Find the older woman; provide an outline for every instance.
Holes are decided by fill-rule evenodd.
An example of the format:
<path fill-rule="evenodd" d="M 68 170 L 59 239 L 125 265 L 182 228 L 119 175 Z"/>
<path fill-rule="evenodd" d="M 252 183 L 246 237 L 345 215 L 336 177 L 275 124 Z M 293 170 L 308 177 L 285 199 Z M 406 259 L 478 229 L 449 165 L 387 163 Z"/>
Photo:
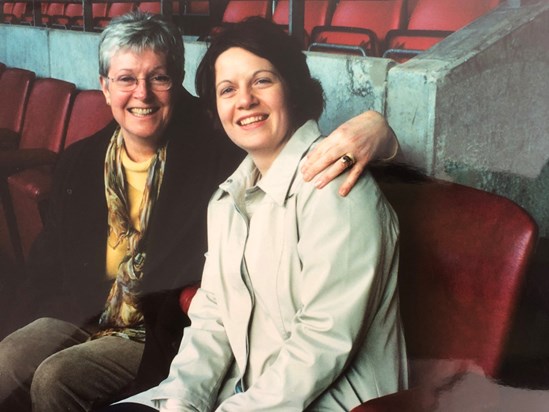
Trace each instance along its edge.
<path fill-rule="evenodd" d="M 144 405 L 163 411 L 348 411 L 366 400 L 406 388 L 407 371 L 403 333 L 400 321 L 397 288 L 398 247 L 398 224 L 396 216 L 370 175 L 364 174 L 347 198 L 340 197 L 334 185 L 318 191 L 298 173 L 304 157 L 321 139 L 316 121 L 323 110 L 322 90 L 318 82 L 311 78 L 304 56 L 297 44 L 278 27 L 263 19 L 251 19 L 229 28 L 213 40 L 198 70 L 197 90 L 233 142 L 249 155 L 214 194 L 208 206 L 208 253 L 201 286 L 190 307 L 191 326 L 186 329 L 180 349 L 172 364 L 169 377 L 157 387 L 107 410 L 147 410 Z"/>
<path fill-rule="evenodd" d="M 181 312 L 178 301 L 179 292 L 184 285 L 198 281 L 202 270 L 205 245 L 205 213 L 207 202 L 217 184 L 243 156 L 209 127 L 210 121 L 192 96 L 182 88 L 184 51 L 180 31 L 161 17 L 142 14 L 130 14 L 112 22 L 101 36 L 99 50 L 100 84 L 116 121 L 95 135 L 72 146 L 64 153 L 58 165 L 50 215 L 45 229 L 35 244 L 29 259 L 29 288 L 21 294 L 21 306 L 15 311 L 20 325 L 33 321 L 0 341 L 0 410 L 5 411 L 31 411 L 84 411 L 128 393 L 156 384 L 167 375 L 170 362 L 176 353 L 187 318 Z M 373 137 L 367 133 L 362 145 L 344 149 L 358 152 L 371 145 L 383 153 L 383 138 L 389 135 L 386 124 L 373 114 L 372 121 L 361 124 L 367 130 L 372 124 L 376 131 Z M 337 161 L 327 175 L 336 174 L 344 166 Z M 368 154 L 358 162 L 367 162 Z M 358 130 L 356 121 L 350 129 Z M 327 156 L 337 159 L 341 154 Z"/>

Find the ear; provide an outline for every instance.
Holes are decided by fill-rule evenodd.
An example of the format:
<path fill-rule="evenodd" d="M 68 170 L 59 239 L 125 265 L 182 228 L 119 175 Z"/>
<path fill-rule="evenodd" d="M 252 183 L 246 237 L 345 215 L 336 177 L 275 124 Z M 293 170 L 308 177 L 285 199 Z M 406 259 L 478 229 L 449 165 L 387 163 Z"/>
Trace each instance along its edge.
<path fill-rule="evenodd" d="M 108 88 L 108 81 L 105 77 L 101 76 L 99 78 L 101 89 L 105 97 L 107 105 L 111 106 L 111 101 L 110 92 Z"/>

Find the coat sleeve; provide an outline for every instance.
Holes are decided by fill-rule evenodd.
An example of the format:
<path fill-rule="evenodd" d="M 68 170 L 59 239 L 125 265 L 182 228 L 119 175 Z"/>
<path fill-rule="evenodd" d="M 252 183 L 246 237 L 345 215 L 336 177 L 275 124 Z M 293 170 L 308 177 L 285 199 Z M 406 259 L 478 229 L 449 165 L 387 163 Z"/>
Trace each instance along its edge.
<path fill-rule="evenodd" d="M 193 298 L 189 311 L 191 325 L 185 329 L 179 352 L 171 363 L 169 375 L 152 393 L 152 400 L 159 401 L 170 399 L 179 400 L 181 404 L 186 406 L 185 410 L 207 412 L 213 410 L 219 391 L 227 373 L 233 362 L 233 358 L 214 293 L 214 288 L 210 286 L 214 278 L 220 276 L 210 268 L 209 259 L 206 260 L 201 287 Z"/>
<path fill-rule="evenodd" d="M 290 335 L 283 345 L 277 358 L 245 392 L 230 397 L 219 406 L 218 412 L 233 412 L 246 410 L 263 411 L 303 411 L 340 376 L 367 335 L 371 333 L 370 328 L 390 277 L 396 275 L 398 225 L 393 211 L 384 200 L 372 178 L 368 175 L 360 180 L 348 197 L 342 198 L 337 193 L 338 181 L 321 190 L 317 190 L 306 183 L 296 197 L 297 223 L 299 232 L 298 251 L 302 266 L 299 276 L 301 285 L 300 306 L 292 322 Z"/>

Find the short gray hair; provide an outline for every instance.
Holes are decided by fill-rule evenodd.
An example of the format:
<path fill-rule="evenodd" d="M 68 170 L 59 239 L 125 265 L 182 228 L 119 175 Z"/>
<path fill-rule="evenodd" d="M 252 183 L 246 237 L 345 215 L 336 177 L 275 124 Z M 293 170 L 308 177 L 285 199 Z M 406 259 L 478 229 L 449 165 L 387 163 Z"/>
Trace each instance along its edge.
<path fill-rule="evenodd" d="M 99 74 L 104 77 L 108 76 L 112 56 L 120 50 L 126 50 L 138 53 L 149 50 L 166 55 L 168 73 L 173 79 L 175 83 L 181 84 L 184 77 L 184 49 L 181 31 L 177 26 L 162 16 L 137 11 L 126 14 L 112 20 L 101 34 L 99 45 Z"/>

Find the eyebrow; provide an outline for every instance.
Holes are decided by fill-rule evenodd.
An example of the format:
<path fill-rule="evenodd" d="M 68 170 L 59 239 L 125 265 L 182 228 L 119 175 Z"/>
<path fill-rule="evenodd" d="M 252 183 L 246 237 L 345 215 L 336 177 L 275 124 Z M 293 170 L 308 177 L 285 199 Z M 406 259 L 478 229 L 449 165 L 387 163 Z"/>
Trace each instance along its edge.
<path fill-rule="evenodd" d="M 160 70 L 164 70 L 167 72 L 169 72 L 168 66 L 166 65 L 157 65 L 159 66 L 155 66 L 148 71 L 150 73 Z M 132 72 L 132 73 L 136 70 L 133 68 L 121 68 L 116 72 L 123 72 L 121 71 Z"/>
<path fill-rule="evenodd" d="M 253 78 L 254 77 L 263 72 L 267 72 L 274 75 L 278 78 L 281 79 L 280 76 L 276 70 L 265 69 L 261 69 L 256 71 L 255 71 L 251 77 Z M 215 84 L 215 88 L 217 89 L 220 85 L 226 82 L 231 83 L 232 83 L 232 81 L 227 79 L 224 79 Z"/>

